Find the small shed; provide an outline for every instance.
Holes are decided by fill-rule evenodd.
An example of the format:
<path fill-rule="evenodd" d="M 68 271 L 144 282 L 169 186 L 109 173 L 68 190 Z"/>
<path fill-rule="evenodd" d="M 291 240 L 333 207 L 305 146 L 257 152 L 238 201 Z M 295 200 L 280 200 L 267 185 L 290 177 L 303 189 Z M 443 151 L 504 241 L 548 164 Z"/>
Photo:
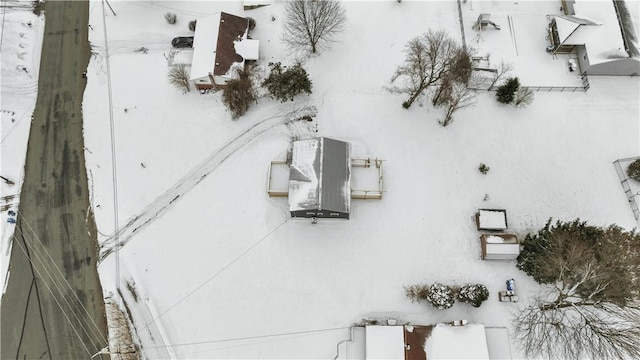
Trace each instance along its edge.
<path fill-rule="evenodd" d="M 295 141 L 293 145 L 289 177 L 289 189 L 288 196 L 291 216 L 309 218 L 339 218 L 348 219 L 350 212 L 351 190 L 351 171 L 350 144 L 343 141 L 322 137 L 310 139 Z"/>
<path fill-rule="evenodd" d="M 479 209 L 476 215 L 476 222 L 478 230 L 503 231 L 507 229 L 507 219 L 506 210 L 502 209 Z"/>
<path fill-rule="evenodd" d="M 519 256 L 520 250 L 520 245 L 516 235 L 503 233 L 501 234 L 483 234 L 480 236 L 482 251 L 482 260 L 515 260 Z"/>

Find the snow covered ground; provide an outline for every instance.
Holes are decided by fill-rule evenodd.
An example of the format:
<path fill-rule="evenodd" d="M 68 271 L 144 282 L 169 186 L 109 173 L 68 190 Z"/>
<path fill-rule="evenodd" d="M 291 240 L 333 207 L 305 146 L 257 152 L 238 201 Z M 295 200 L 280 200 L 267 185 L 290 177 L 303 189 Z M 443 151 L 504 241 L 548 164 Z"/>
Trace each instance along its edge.
<path fill-rule="evenodd" d="M 10 237 L 13 233 L 14 225 L 6 221 L 16 216 L 9 216 L 9 211 L 18 212 L 19 194 L 22 183 L 31 115 L 35 106 L 42 39 L 45 18 L 35 16 L 29 7 L 9 3 L 8 7 L 0 9 L 2 18 L 0 95 L 0 175 L 12 182 L 13 184 L 0 180 L 0 229 L 1 233 L 0 258 L 0 280 L 4 286 L 10 257 Z"/>
<path fill-rule="evenodd" d="M 261 41 L 261 63 L 272 61 L 293 62 L 280 40 L 283 12 L 282 2 L 245 12 L 240 1 L 111 1 L 117 16 L 107 15 L 117 161 L 118 221 L 127 242 L 120 252 L 120 287 L 130 309 L 147 358 L 328 358 L 336 355 L 336 343 L 349 337 L 348 327 L 363 318 L 395 318 L 400 321 L 427 324 L 460 319 L 489 326 L 509 327 L 513 312 L 539 290 L 534 281 L 516 269 L 513 262 L 481 261 L 479 236 L 472 218 L 478 208 L 507 208 L 509 228 L 519 234 L 539 229 L 550 217 L 569 221 L 578 217 L 596 225 L 617 224 L 628 229 L 637 226 L 612 164 L 616 159 L 639 155 L 640 85 L 637 78 L 590 77 L 591 89 L 585 93 L 536 93 L 534 103 L 524 110 L 496 103 L 493 92 L 479 93 L 477 105 L 454 114 L 455 121 L 445 129 L 437 123 L 443 114 L 425 101 L 405 111 L 401 106 L 404 97 L 384 90 L 396 67 L 403 61 L 406 41 L 430 28 L 447 30 L 455 39 L 462 39 L 456 1 L 387 1 L 346 1 L 347 27 L 331 50 L 304 63 L 313 81 L 313 94 L 283 104 L 264 97 L 241 118 L 233 122 L 216 94 L 183 93 L 167 83 L 167 55 L 172 37 L 190 34 L 186 25 L 191 20 L 221 11 L 252 17 L 258 22 L 252 36 Z M 269 161 L 284 158 L 292 137 L 313 137 L 317 134 L 352 142 L 353 157 L 384 159 L 385 194 L 382 200 L 353 200 L 350 221 L 311 221 L 289 219 L 287 200 L 267 197 L 266 188 Z M 90 40 L 95 53 L 89 65 L 84 107 L 87 165 L 101 243 L 107 248 L 113 245 L 114 222 L 107 72 L 101 3 L 92 1 Z M 515 64 L 514 72 L 528 85 L 550 85 L 577 80 L 564 72 L 562 60 L 553 60 L 536 44 L 516 54 L 512 42 L 502 44 L 498 38 L 475 42 L 471 24 L 481 11 L 495 13 L 494 21 L 510 16 L 523 26 L 557 7 L 556 2 L 470 1 L 463 5 L 467 43 L 472 46 L 487 44 L 493 62 L 503 58 Z M 437 282 L 455 285 L 480 282 L 488 287 L 492 296 L 478 309 L 460 303 L 445 311 L 411 303 L 404 295 L 404 285 Z M 116 293 L 114 253 L 98 266 L 106 294 Z M 508 278 L 515 278 L 520 304 L 499 303 L 496 296 Z M 284 125 L 295 111 L 307 111 L 318 110 L 313 124 L 299 123 Z M 519 49 L 539 40 L 516 28 Z M 168 25 L 162 16 L 169 11 L 177 13 L 178 24 Z M 5 172 L 5 116 L 3 112 L 2 176 Z M 485 176 L 477 170 L 481 161 L 491 168 Z M 523 357 L 512 342 L 513 358 Z M 16 161 L 15 177 L 19 178 L 22 165 Z M 3 234 L 3 256 L 8 243 Z"/>

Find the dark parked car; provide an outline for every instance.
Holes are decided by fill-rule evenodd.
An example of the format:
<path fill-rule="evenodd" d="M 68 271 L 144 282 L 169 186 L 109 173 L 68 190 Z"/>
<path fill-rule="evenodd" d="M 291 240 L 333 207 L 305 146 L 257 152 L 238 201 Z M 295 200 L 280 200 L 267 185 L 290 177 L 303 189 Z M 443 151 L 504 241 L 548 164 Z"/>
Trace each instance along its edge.
<path fill-rule="evenodd" d="M 191 48 L 193 45 L 193 41 L 194 37 L 190 36 L 192 37 L 177 37 L 172 40 L 172 46 L 175 48 Z"/>

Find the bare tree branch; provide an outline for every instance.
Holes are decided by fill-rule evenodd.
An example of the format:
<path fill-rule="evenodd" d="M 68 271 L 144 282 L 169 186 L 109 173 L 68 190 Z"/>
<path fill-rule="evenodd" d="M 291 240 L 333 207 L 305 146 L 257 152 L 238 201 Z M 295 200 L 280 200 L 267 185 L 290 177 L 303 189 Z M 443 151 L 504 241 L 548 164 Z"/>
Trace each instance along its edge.
<path fill-rule="evenodd" d="M 170 66 L 168 74 L 169 82 L 176 87 L 183 90 L 185 93 L 190 92 L 190 88 L 189 73 L 185 64 L 178 64 Z"/>
<path fill-rule="evenodd" d="M 346 19 L 345 10 L 337 0 L 291 0 L 287 2 L 285 13 L 286 11 L 282 39 L 292 51 L 310 54 L 315 54 L 330 47 L 331 43 L 336 42 L 336 35 L 344 30 Z"/>
<path fill-rule="evenodd" d="M 405 108 L 409 108 L 430 86 L 434 85 L 440 81 L 456 59 L 456 55 L 459 51 L 459 46 L 446 32 L 429 30 L 429 31 L 409 41 L 405 48 L 406 59 L 403 65 L 399 66 L 391 79 L 392 84 L 397 81 L 401 83 L 396 87 L 396 91 L 408 94 L 410 98 L 402 104 Z"/>

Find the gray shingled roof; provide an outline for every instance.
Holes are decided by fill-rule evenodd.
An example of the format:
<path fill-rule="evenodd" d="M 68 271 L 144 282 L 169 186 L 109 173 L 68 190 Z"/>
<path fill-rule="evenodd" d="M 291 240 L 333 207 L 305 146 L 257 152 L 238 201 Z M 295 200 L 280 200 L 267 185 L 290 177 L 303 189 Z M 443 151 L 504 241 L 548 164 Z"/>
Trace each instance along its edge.
<path fill-rule="evenodd" d="M 350 186 L 351 172 L 350 143 L 323 137 L 313 139 L 294 141 L 289 181 L 289 202 L 291 211 L 310 210 L 322 210 L 349 213 L 350 209 L 351 191 Z"/>

